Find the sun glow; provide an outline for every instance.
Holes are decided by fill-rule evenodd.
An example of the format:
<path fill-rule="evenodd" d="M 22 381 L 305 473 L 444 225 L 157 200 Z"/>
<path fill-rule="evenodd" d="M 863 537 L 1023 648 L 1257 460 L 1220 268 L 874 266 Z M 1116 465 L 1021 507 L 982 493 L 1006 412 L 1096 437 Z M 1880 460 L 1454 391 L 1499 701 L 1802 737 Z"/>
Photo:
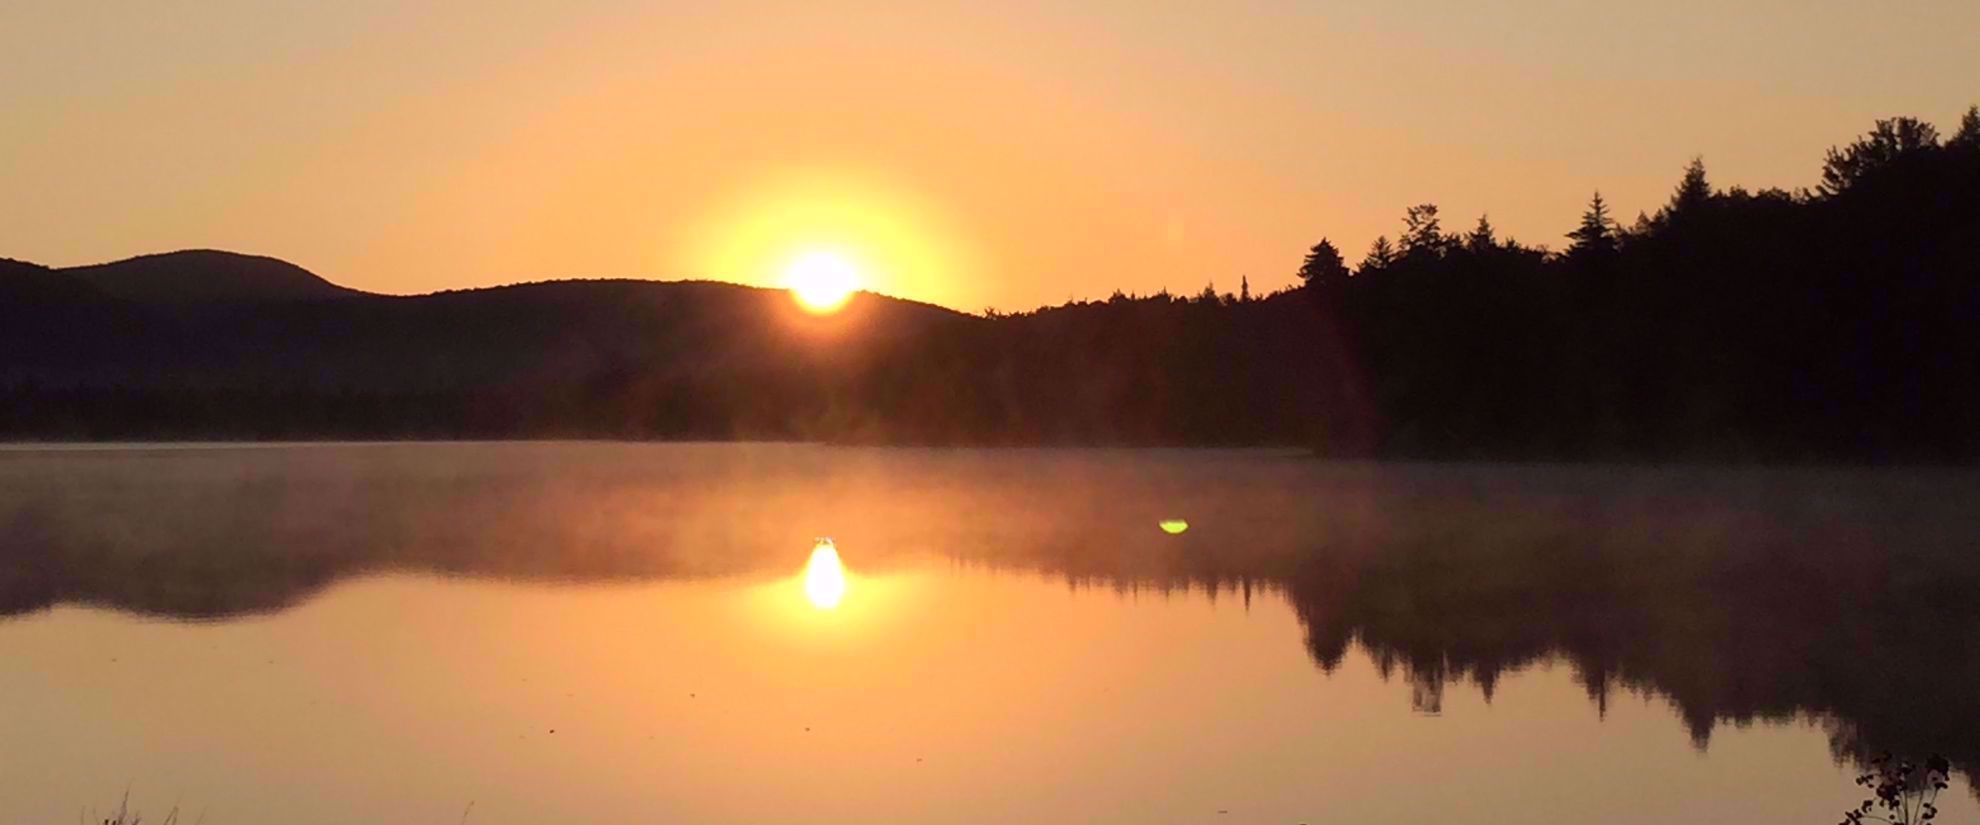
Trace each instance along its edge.
<path fill-rule="evenodd" d="M 820 314 L 833 312 L 844 306 L 859 287 L 859 273 L 857 267 L 844 256 L 832 251 L 814 250 L 802 253 L 792 260 L 785 270 L 785 281 L 795 300 L 806 310 Z"/>
<path fill-rule="evenodd" d="M 804 590 L 807 600 L 816 608 L 822 610 L 834 610 L 841 604 L 848 590 L 848 579 L 842 562 L 834 544 L 830 539 L 819 539 L 813 549 L 804 571 Z"/>
<path fill-rule="evenodd" d="M 821 297 L 864 292 L 953 305 L 969 305 L 979 299 L 973 291 L 977 254 L 951 222 L 941 205 L 881 176 L 845 171 L 787 169 L 764 172 L 760 178 L 739 181 L 699 218 L 678 225 L 677 259 L 663 267 L 717 280 L 792 290 L 792 297 L 811 309 L 795 282 L 799 269 L 810 270 L 823 253 L 827 271 L 846 268 L 828 262 L 834 256 L 852 269 L 852 286 L 817 290 Z"/>

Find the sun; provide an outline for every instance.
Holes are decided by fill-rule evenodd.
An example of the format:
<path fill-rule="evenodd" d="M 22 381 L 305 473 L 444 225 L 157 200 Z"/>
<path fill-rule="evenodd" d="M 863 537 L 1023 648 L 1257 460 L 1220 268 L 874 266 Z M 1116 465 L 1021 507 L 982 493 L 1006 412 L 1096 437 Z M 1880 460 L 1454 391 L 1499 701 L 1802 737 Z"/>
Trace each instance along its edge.
<path fill-rule="evenodd" d="M 859 272 L 852 262 L 838 253 L 822 250 L 812 250 L 800 254 L 789 263 L 785 270 L 785 281 L 797 303 L 807 311 L 818 314 L 827 314 L 838 310 L 848 302 L 859 286 Z"/>
<path fill-rule="evenodd" d="M 820 538 L 816 542 L 804 572 L 803 583 L 807 600 L 816 608 L 822 610 L 834 610 L 841 604 L 848 590 L 848 581 L 845 568 L 833 542 L 828 538 Z"/>

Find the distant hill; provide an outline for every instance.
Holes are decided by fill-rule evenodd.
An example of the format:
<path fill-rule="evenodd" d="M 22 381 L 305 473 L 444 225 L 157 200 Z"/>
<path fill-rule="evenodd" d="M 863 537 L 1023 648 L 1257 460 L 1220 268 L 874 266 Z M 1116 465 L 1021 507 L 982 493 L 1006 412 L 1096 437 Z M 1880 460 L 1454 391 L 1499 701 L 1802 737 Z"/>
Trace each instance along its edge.
<path fill-rule="evenodd" d="M 291 263 L 203 250 L 144 257 L 101 266 L 55 269 L 9 261 L 0 276 L 0 438 L 139 438 L 558 437 L 806 439 L 900 443 L 1302 443 L 1311 418 L 1302 387 L 1318 386 L 1304 333 L 1310 318 L 1295 294 L 1224 307 L 1160 297 L 1024 317 L 992 319 L 866 293 L 837 313 L 819 318 L 800 311 L 785 292 L 716 282 L 553 281 L 407 297 L 370 294 L 332 284 Z"/>
<path fill-rule="evenodd" d="M 802 314 L 783 292 L 707 282 L 558 281 L 403 298 L 349 291 L 283 261 L 206 250 L 64 270 L 0 261 L 0 438 L 484 438 L 547 437 L 811 439 L 885 443 L 1307 445 L 1334 456 L 1533 460 L 1980 463 L 1980 106 L 1945 140 L 1926 122 L 1898 117 L 1828 154 L 1819 191 L 1715 187 L 1701 159 L 1688 166 L 1667 204 L 1623 227 L 1596 193 L 1562 251 L 1501 238 L 1483 215 L 1469 232 L 1446 232 L 1434 203 L 1408 207 L 1398 241 L 1379 238 L 1355 267 L 1324 237 L 1308 251 L 1298 289 L 1274 294 L 1125 295 L 985 318 L 871 294 L 824 318 Z"/>
<path fill-rule="evenodd" d="M 827 378 L 859 368 L 945 327 L 965 327 L 983 320 L 930 305 L 865 294 L 837 315 L 821 318 L 802 313 L 784 292 L 722 283 L 609 280 L 544 282 L 407 297 L 371 294 L 335 285 L 295 265 L 270 258 L 197 250 L 59 270 L 11 260 L 0 263 L 0 385 L 11 397 L 0 413 L 0 433 L 20 437 L 243 437 L 442 436 L 811 437 L 829 405 Z"/>
<path fill-rule="evenodd" d="M 0 278 L 11 276 L 30 275 L 48 271 L 48 267 L 41 265 L 9 258 L 0 258 Z"/>
<path fill-rule="evenodd" d="M 0 257 L 0 305 L 18 307 L 39 302 L 70 302 L 102 299 L 108 297 L 85 281 L 38 264 Z"/>
<path fill-rule="evenodd" d="M 273 258 L 210 250 L 188 250 L 135 257 L 115 262 L 54 270 L 91 286 L 112 297 L 148 303 L 191 304 L 214 302 L 262 302 L 319 300 L 353 296 L 361 293 L 332 283 L 296 265 Z"/>

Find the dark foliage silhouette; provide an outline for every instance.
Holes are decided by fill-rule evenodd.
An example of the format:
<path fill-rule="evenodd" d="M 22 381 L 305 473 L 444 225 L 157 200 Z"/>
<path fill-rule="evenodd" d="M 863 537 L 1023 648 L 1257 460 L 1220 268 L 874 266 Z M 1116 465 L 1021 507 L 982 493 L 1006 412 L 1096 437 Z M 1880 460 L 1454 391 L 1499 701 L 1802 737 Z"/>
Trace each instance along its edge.
<path fill-rule="evenodd" d="M 1319 415 L 1328 449 L 1385 455 L 1969 462 L 1980 457 L 1980 341 L 1972 322 L 1980 311 L 1980 112 L 1972 109 L 1954 139 L 1941 145 L 1931 125 L 1909 118 L 1880 121 L 1869 135 L 1829 153 L 1820 193 L 1713 189 L 1702 158 L 1689 164 L 1669 203 L 1625 230 L 1617 225 L 1604 198 L 1595 195 L 1561 255 L 1495 238 L 1486 222 L 1468 236 L 1432 240 L 1435 214 L 1421 206 L 1408 210 L 1399 248 L 1380 239 L 1352 277 L 1306 287 L 1326 326 L 1342 331 L 1343 358 L 1362 367 L 1372 414 L 1361 420 L 1332 408 Z"/>
<path fill-rule="evenodd" d="M 1868 822 L 1883 822 L 1895 825 L 1911 825 L 1935 821 L 1938 814 L 1936 803 L 1938 792 L 1948 787 L 1950 764 L 1944 757 L 1933 756 L 1926 760 L 1922 772 L 1918 764 L 1884 753 L 1872 758 L 1869 770 L 1857 777 L 1856 783 L 1874 795 L 1846 813 L 1840 825 Z"/>
<path fill-rule="evenodd" d="M 559 282 L 401 298 L 351 292 L 277 260 L 193 251 L 68 270 L 0 260 L 0 438 L 538 437 L 823 440 L 857 442 L 1020 444 L 1299 444 L 1342 456 L 1968 463 L 1980 456 L 1980 191 L 1980 109 L 1969 109 L 1949 140 L 1920 120 L 1894 117 L 1828 155 L 1817 191 L 1716 189 L 1701 158 L 1687 165 L 1668 203 L 1624 228 L 1598 192 L 1559 252 L 1502 237 L 1483 216 L 1469 232 L 1447 233 L 1434 203 L 1408 207 L 1397 241 L 1379 237 L 1352 269 L 1331 241 L 1316 242 L 1299 267 L 1300 287 L 1268 296 L 1219 294 L 1128 296 L 981 318 L 869 295 L 831 319 L 803 318 L 780 293 L 707 283 Z"/>
<path fill-rule="evenodd" d="M 1342 282 L 1351 274 L 1338 248 L 1327 239 L 1323 238 L 1310 249 L 1298 273 L 1299 278 L 1303 284 L 1323 286 Z"/>
<path fill-rule="evenodd" d="M 1880 120 L 1869 134 L 1845 147 L 1829 151 L 1822 175 L 1822 190 L 1828 194 L 1839 194 L 1866 177 L 1902 163 L 1916 162 L 1924 155 L 1937 148 L 1939 142 L 1936 128 L 1915 118 L 1901 117 L 1888 120 Z"/>

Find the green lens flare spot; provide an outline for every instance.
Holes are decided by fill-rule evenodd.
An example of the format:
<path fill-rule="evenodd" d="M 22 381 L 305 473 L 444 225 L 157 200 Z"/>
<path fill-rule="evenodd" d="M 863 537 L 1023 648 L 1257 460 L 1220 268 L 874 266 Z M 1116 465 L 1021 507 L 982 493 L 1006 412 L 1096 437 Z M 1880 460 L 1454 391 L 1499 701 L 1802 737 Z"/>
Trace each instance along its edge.
<path fill-rule="evenodd" d="M 1179 535 L 1185 532 L 1189 529 L 1189 525 L 1187 521 L 1180 519 L 1169 519 L 1158 522 L 1160 529 L 1166 533 L 1172 535 Z"/>

